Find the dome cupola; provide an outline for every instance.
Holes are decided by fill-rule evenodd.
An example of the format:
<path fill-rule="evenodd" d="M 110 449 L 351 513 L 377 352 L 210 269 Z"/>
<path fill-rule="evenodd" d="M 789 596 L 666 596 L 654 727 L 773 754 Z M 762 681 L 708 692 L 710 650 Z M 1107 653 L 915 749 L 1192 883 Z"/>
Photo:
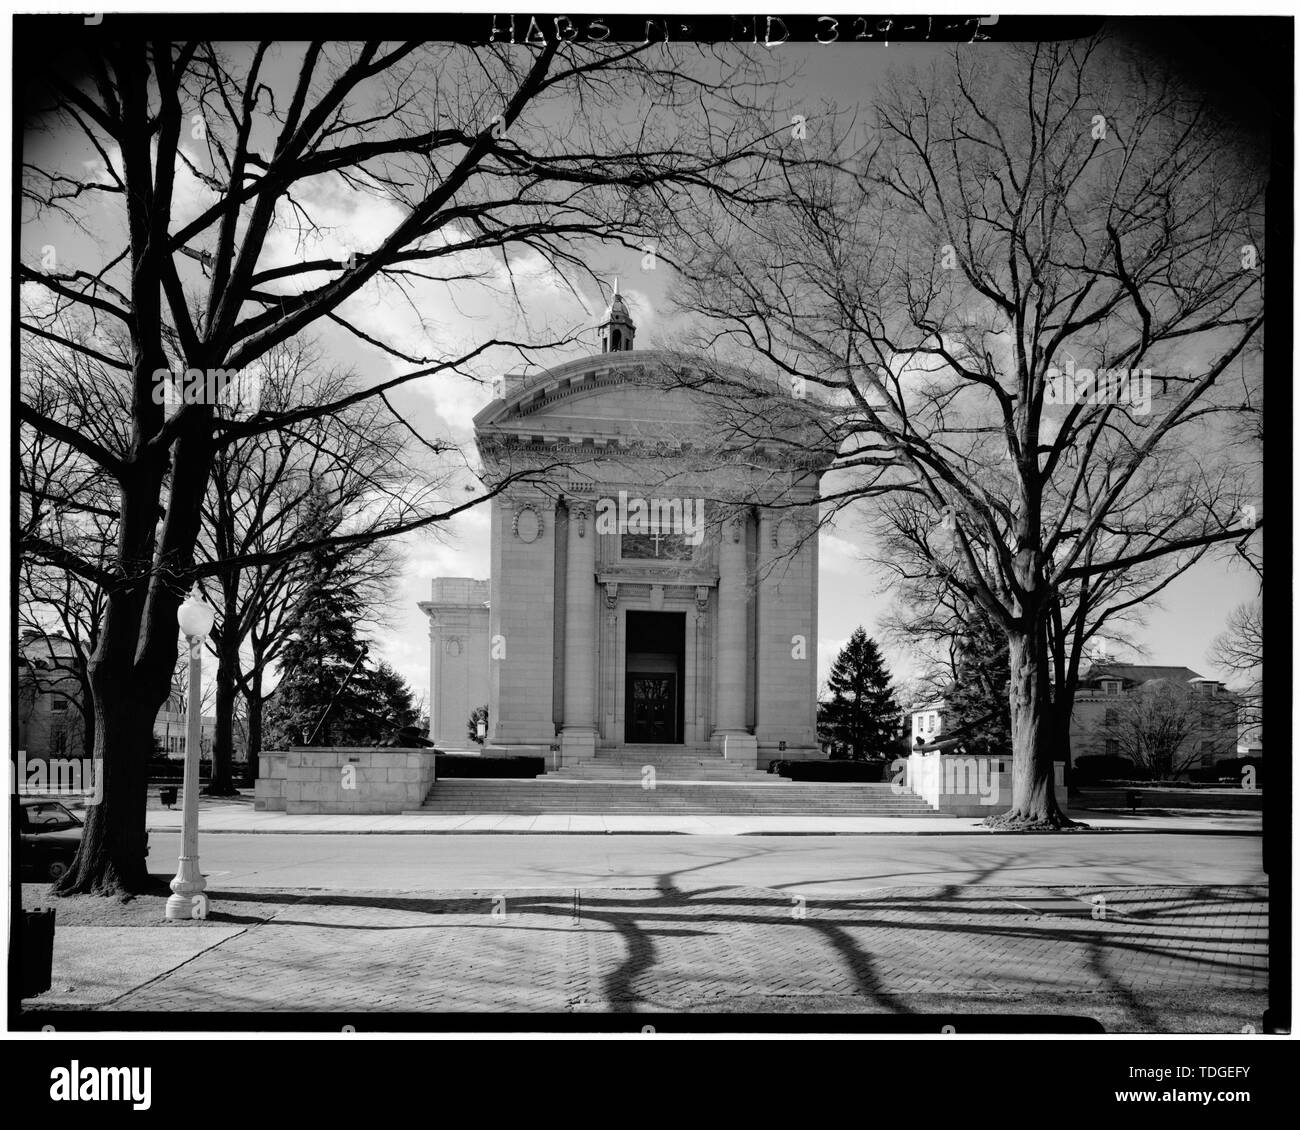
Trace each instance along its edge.
<path fill-rule="evenodd" d="M 633 350 L 633 345 L 636 329 L 624 300 L 618 290 L 617 278 L 615 279 L 613 293 L 599 328 L 602 353 L 629 351 Z"/>

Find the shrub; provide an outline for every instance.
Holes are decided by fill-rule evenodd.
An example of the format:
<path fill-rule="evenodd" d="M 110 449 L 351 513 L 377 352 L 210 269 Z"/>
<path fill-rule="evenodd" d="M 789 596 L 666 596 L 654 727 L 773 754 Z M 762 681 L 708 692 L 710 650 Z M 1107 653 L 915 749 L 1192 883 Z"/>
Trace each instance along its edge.
<path fill-rule="evenodd" d="M 1076 758 L 1072 767 L 1073 784 L 1089 784 L 1105 780 L 1145 780 L 1149 775 L 1145 768 L 1136 765 L 1127 758 L 1111 755 L 1087 755 Z"/>
<path fill-rule="evenodd" d="M 436 775 L 439 779 L 452 778 L 533 778 L 545 773 L 545 759 L 540 756 L 498 757 L 481 757 L 457 755 L 435 754 Z"/>
<path fill-rule="evenodd" d="M 1262 762 L 1260 758 L 1254 757 L 1244 757 L 1216 761 L 1212 779 L 1216 782 L 1228 777 L 1235 783 L 1241 783 L 1243 771 L 1247 766 L 1253 767 L 1255 772 L 1254 779 L 1256 788 L 1262 788 Z"/>
<path fill-rule="evenodd" d="M 885 772 L 888 763 L 883 761 L 824 760 L 786 761 L 773 762 L 776 771 L 779 775 L 795 781 L 848 782 L 882 782 L 885 778 Z"/>

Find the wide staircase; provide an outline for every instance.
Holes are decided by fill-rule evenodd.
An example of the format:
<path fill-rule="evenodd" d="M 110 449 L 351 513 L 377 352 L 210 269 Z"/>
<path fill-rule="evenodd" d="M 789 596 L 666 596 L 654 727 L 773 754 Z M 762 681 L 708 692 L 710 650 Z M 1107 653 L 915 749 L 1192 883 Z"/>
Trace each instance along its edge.
<path fill-rule="evenodd" d="M 546 780 L 589 781 L 642 781 L 647 767 L 652 767 L 658 781 L 715 781 L 729 783 L 769 784 L 783 779 L 723 757 L 720 751 L 710 746 L 690 746 L 679 744 L 637 744 L 606 747 L 598 750 L 594 758 L 570 763 L 546 775 Z"/>
<path fill-rule="evenodd" d="M 595 815 L 886 816 L 924 817 L 938 815 L 922 799 L 909 793 L 897 794 L 889 783 L 860 784 L 795 782 L 729 761 L 708 747 L 638 745 L 599 749 L 594 759 L 574 763 L 535 779 L 444 779 L 433 785 L 420 811 L 441 814 Z M 653 766 L 653 776 L 644 770 Z"/>

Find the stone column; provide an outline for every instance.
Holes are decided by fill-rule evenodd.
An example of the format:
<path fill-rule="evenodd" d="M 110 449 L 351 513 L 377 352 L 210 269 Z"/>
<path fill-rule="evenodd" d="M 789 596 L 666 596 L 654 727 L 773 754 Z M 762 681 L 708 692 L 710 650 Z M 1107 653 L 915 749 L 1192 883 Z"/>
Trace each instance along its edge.
<path fill-rule="evenodd" d="M 595 655 L 597 651 L 595 593 L 596 537 L 589 504 L 573 500 L 569 505 L 565 604 L 564 671 L 564 719 L 560 737 L 562 763 L 594 757 L 596 741 Z"/>
<path fill-rule="evenodd" d="M 430 600 L 418 603 L 430 622 L 430 737 L 440 748 L 453 749 L 471 748 L 467 732 L 467 719 L 473 709 L 489 700 L 489 582 L 470 578 L 444 578 L 433 578 Z"/>
<path fill-rule="evenodd" d="M 729 758 L 757 764 L 757 739 L 745 729 L 746 687 L 748 655 L 747 607 L 748 584 L 747 557 L 744 519 L 725 521 L 721 532 L 718 557 L 719 573 L 715 669 L 715 690 L 716 712 L 712 741 Z"/>
<path fill-rule="evenodd" d="M 816 611 L 815 530 L 805 514 L 795 511 L 762 509 L 759 514 L 757 568 L 757 639 L 753 648 L 757 670 L 755 732 L 762 760 L 783 757 L 800 759 L 818 756 L 815 738 L 816 683 Z"/>
<path fill-rule="evenodd" d="M 602 677 L 600 700 L 597 705 L 597 712 L 603 715 L 603 722 L 600 732 L 606 741 L 621 741 L 621 736 L 616 731 L 616 685 L 619 649 L 618 632 L 618 583 L 607 581 L 604 585 L 604 596 L 602 613 L 604 624 L 602 639 L 600 668 Z"/>
<path fill-rule="evenodd" d="M 708 738 L 709 682 L 710 669 L 708 650 L 708 632 L 710 588 L 706 586 L 697 586 L 695 590 L 694 635 L 695 660 L 694 665 L 695 680 L 694 695 L 695 712 L 692 721 L 692 742 L 703 742 Z"/>

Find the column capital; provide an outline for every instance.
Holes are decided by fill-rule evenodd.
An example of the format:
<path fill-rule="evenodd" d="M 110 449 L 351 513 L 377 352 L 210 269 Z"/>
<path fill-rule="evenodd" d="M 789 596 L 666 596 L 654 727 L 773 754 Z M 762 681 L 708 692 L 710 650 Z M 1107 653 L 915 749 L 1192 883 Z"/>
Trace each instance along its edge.
<path fill-rule="evenodd" d="M 732 514 L 724 518 L 722 524 L 722 538 L 737 543 L 742 540 L 748 515 L 744 513 Z"/>
<path fill-rule="evenodd" d="M 586 536 L 586 525 L 591 516 L 592 510 L 591 502 L 585 499 L 569 498 L 565 499 L 571 524 L 577 522 L 577 533 L 580 538 Z"/>

